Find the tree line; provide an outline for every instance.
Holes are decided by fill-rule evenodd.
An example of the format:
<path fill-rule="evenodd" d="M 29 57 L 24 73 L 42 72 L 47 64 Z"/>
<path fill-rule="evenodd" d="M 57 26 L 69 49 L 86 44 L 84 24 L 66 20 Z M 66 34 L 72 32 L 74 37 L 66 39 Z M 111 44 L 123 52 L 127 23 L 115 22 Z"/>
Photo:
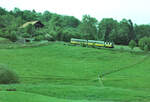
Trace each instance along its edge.
<path fill-rule="evenodd" d="M 140 39 L 144 38 L 145 37 L 150 37 L 150 25 L 146 24 L 140 25 L 134 24 L 131 19 L 123 19 L 120 21 L 115 20 L 112 18 L 104 18 L 100 21 L 99 22 L 96 18 L 89 16 L 91 15 L 83 15 L 83 17 L 81 21 L 73 16 L 60 15 L 55 13 L 52 13 L 48 11 L 46 11 L 42 13 L 37 12 L 34 10 L 21 10 L 18 8 L 14 8 L 14 10 L 8 11 L 5 9 L 0 7 L 0 37 L 8 38 L 12 41 L 16 41 L 17 40 L 21 37 L 29 37 L 32 35 L 34 35 L 35 40 L 51 40 L 56 41 L 54 40 L 60 41 L 64 41 L 69 42 L 71 38 L 78 38 L 90 40 L 97 40 L 110 41 L 116 43 L 114 44 L 128 45 L 131 40 L 136 41 L 134 42 L 139 43 Z M 40 29 L 36 29 L 31 25 L 25 28 L 21 28 L 19 27 L 25 23 L 25 22 L 36 21 L 36 20 L 40 21 L 45 25 L 44 27 Z"/>

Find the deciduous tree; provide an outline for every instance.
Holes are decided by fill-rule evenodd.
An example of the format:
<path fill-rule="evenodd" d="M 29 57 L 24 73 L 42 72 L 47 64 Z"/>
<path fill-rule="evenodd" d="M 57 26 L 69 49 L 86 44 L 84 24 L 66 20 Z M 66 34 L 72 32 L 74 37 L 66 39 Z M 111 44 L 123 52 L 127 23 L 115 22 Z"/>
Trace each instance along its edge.
<path fill-rule="evenodd" d="M 80 23 L 79 28 L 82 34 L 82 38 L 84 38 L 88 40 L 91 39 L 97 39 L 98 38 L 98 34 L 97 36 L 98 32 L 98 28 L 97 30 L 98 22 L 96 19 L 97 18 L 91 17 L 88 15 L 84 15 L 82 19 L 81 24 Z"/>

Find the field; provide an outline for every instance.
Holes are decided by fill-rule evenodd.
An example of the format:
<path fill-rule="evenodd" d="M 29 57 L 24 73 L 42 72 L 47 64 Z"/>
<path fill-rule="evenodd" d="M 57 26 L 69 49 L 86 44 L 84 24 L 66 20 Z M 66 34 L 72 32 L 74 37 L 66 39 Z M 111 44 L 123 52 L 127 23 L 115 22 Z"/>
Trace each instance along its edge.
<path fill-rule="evenodd" d="M 0 89 L 3 91 L 0 91 L 0 102 L 16 102 L 20 101 L 25 102 L 84 102 L 148 102 L 150 99 L 150 84 L 149 80 L 150 76 L 149 72 L 150 60 L 149 53 L 145 53 L 137 48 L 133 51 L 132 51 L 125 46 L 118 46 L 114 49 L 106 49 L 102 48 L 100 49 L 88 48 L 76 46 L 69 46 L 59 42 L 54 43 L 50 43 L 46 46 L 21 48 L 7 49 L 0 49 L 0 65 L 5 66 L 11 69 L 17 73 L 20 79 L 20 84 L 4 85 L 0 85 Z M 9 88 L 14 88 L 18 91 L 12 92 L 4 91 Z"/>

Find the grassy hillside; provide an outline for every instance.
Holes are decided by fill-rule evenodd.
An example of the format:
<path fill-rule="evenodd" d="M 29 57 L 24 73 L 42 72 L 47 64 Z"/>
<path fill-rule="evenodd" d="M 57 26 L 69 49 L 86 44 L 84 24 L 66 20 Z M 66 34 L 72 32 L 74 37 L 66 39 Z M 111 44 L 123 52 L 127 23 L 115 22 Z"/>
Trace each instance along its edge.
<path fill-rule="evenodd" d="M 4 38 L 0 37 L 0 45 L 2 44 L 6 44 L 13 43 L 8 39 Z"/>
<path fill-rule="evenodd" d="M 65 102 L 65 100 L 59 100 L 55 98 L 52 98 L 45 96 L 33 94 L 21 92 L 6 92 L 4 91 L 0 93 L 0 102 L 42 102 L 55 101 L 56 102 L 57 101 L 61 102 Z M 17 98 L 14 98 L 15 97 Z"/>
<path fill-rule="evenodd" d="M 68 102 L 66 101 L 73 102 L 80 102 L 80 101 L 74 100 L 68 100 L 55 98 L 41 95 L 29 93 L 21 92 L 6 92 L 4 91 L 0 93 L 0 102 L 51 102 L 49 101 L 54 102 Z M 86 100 L 82 100 L 82 102 L 90 102 Z M 15 97 L 17 98 L 14 98 Z"/>
<path fill-rule="evenodd" d="M 35 93 L 52 97 L 61 98 L 69 100 L 88 100 L 92 102 L 95 101 L 118 101 L 125 102 L 123 101 L 134 102 L 141 102 L 141 100 L 146 102 L 150 99 L 150 95 L 149 91 L 150 87 L 150 83 L 148 80 L 150 76 L 149 73 L 149 60 L 150 62 L 149 54 L 146 54 L 140 51 L 132 52 L 113 49 L 101 49 L 85 48 L 73 46 L 69 46 L 58 43 L 52 43 L 47 46 L 32 48 L 7 49 L 0 49 L 0 63 L 3 65 L 8 67 L 12 69 L 19 75 L 21 83 L 16 85 L 1 85 L 0 88 L 4 90 L 8 88 L 15 88 L 19 91 Z M 100 81 L 98 76 L 102 76 L 102 82 Z"/>

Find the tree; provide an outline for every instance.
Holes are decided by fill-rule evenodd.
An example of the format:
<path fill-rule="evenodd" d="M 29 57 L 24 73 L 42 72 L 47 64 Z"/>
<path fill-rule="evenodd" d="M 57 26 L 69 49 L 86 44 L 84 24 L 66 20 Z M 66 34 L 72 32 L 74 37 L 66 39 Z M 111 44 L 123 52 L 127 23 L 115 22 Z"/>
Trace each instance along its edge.
<path fill-rule="evenodd" d="M 136 25 L 135 28 L 136 40 L 137 42 L 142 38 L 146 36 L 146 37 L 150 37 L 150 25 Z"/>
<path fill-rule="evenodd" d="M 98 35 L 98 28 L 97 30 L 98 22 L 96 19 L 96 18 L 91 17 L 88 15 L 84 15 L 82 19 L 81 24 L 79 26 L 79 30 L 80 30 L 82 34 L 82 38 L 89 40 L 90 39 L 97 39 L 98 37 L 97 33 Z"/>
<path fill-rule="evenodd" d="M 30 24 L 26 27 L 26 32 L 28 33 L 30 38 L 32 38 L 35 34 L 35 29 L 34 25 Z"/>
<path fill-rule="evenodd" d="M 10 40 L 14 42 L 17 41 L 18 37 L 16 36 L 18 36 L 16 31 L 12 31 L 9 37 Z"/>
<path fill-rule="evenodd" d="M 53 14 L 49 22 L 48 23 L 49 28 L 48 26 L 48 28 L 51 36 L 56 40 L 63 41 L 69 41 L 71 36 L 72 36 L 74 35 L 76 30 L 74 30 L 75 27 L 76 29 L 80 22 L 80 21 L 75 18 L 71 16 L 63 16 L 55 14 Z M 73 32 L 72 34 L 69 32 Z M 65 37 L 69 36 L 68 37 L 68 38 Z"/>
<path fill-rule="evenodd" d="M 144 46 L 144 51 L 147 52 L 149 51 L 148 45 Z"/>
<path fill-rule="evenodd" d="M 123 19 L 117 24 L 118 25 L 114 27 L 116 28 L 112 30 L 111 35 L 111 39 L 117 44 L 128 45 L 129 41 L 129 36 L 128 38 L 129 34 L 129 31 L 130 33 L 128 21 L 129 20 Z"/>
<path fill-rule="evenodd" d="M 79 26 L 78 25 L 80 24 L 80 21 L 76 18 L 72 16 L 63 16 L 63 20 L 65 28 L 66 27 L 71 27 L 75 28 Z"/>
<path fill-rule="evenodd" d="M 44 11 L 44 12 L 40 19 L 45 22 L 47 22 L 51 19 L 53 14 L 48 11 Z"/>
<path fill-rule="evenodd" d="M 23 15 L 23 12 L 18 8 L 14 8 L 14 11 L 13 9 L 12 14 L 16 17 L 21 17 L 22 19 Z"/>
<path fill-rule="evenodd" d="M 10 84 L 19 83 L 19 78 L 16 73 L 9 69 L 4 67 L 5 66 L 0 66 L 0 84 Z"/>
<path fill-rule="evenodd" d="M 135 40 L 134 27 L 132 22 L 129 18 L 128 23 L 129 32 L 128 35 L 129 41 L 134 40 Z"/>
<path fill-rule="evenodd" d="M 7 14 L 9 15 L 4 15 L 0 16 L 0 22 L 2 22 L 4 23 L 0 23 L 1 34 L 0 35 L 2 37 L 7 38 L 13 41 L 16 41 L 14 39 L 14 35 L 17 35 L 13 33 L 16 32 L 17 32 L 20 25 L 21 25 L 22 21 L 23 20 L 19 17 L 16 17 L 16 18 L 12 15 Z"/>
<path fill-rule="evenodd" d="M 63 41 L 69 42 L 71 38 L 80 38 L 80 31 L 79 33 L 78 29 L 74 28 L 70 28 L 72 27 L 64 29 L 62 33 L 62 37 Z"/>
<path fill-rule="evenodd" d="M 136 42 L 133 40 L 132 39 L 129 43 L 129 46 L 133 51 L 134 47 L 136 47 Z"/>
<path fill-rule="evenodd" d="M 112 19 L 114 18 L 104 18 L 104 20 L 103 18 L 99 24 L 98 29 L 99 27 L 99 38 L 105 41 L 106 43 L 106 41 L 110 41 L 111 37 L 110 39 L 110 34 L 111 34 L 114 29 L 115 32 L 114 28 L 115 29 L 117 25 L 117 21 L 115 20 Z"/>
<path fill-rule="evenodd" d="M 142 38 L 141 38 L 138 44 L 140 48 L 140 49 L 145 50 L 145 49 L 149 51 L 150 51 L 150 38 L 146 37 Z"/>
<path fill-rule="evenodd" d="M 5 10 L 5 9 L 0 7 L 0 15 L 5 15 L 9 13 Z"/>
<path fill-rule="evenodd" d="M 32 11 L 28 10 L 24 10 L 22 16 L 22 20 L 23 18 L 26 22 L 29 21 L 33 21 L 38 20 L 37 15 L 35 14 L 37 14 L 34 10 Z"/>
<path fill-rule="evenodd" d="M 64 25 L 62 16 L 55 14 L 55 16 L 54 14 L 49 22 L 49 27 L 50 33 L 55 40 L 57 40 L 61 41 L 62 39 L 62 32 L 64 28 Z"/>

